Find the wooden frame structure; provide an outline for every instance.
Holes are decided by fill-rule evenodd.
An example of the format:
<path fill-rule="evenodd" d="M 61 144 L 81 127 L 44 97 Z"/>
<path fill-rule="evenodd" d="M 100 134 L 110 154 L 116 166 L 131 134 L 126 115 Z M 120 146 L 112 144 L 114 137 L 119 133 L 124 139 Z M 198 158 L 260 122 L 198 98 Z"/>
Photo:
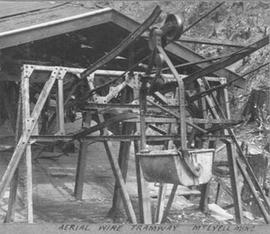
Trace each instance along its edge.
<path fill-rule="evenodd" d="M 6 170 L 0 182 L 0 200 L 9 185 L 24 154 L 26 159 L 28 223 L 33 222 L 32 191 L 31 142 L 36 141 L 52 141 L 56 139 L 64 141 L 80 140 L 80 149 L 76 179 L 75 194 L 77 198 L 81 199 L 83 188 L 83 173 L 85 165 L 87 149 L 86 139 L 94 139 L 89 134 L 95 131 L 100 131 L 101 135 L 94 138 L 103 142 L 116 182 L 113 208 L 118 208 L 120 203 L 119 194 L 121 195 L 127 215 L 131 223 L 136 223 L 137 219 L 125 186 L 125 182 L 127 171 L 128 154 L 130 141 L 134 141 L 134 146 L 136 154 L 136 166 L 138 190 L 139 194 L 140 221 L 144 223 L 160 222 L 165 218 L 169 211 L 178 186 L 174 184 L 164 212 L 164 186 L 160 185 L 158 204 L 154 219 L 152 217 L 150 199 L 147 193 L 140 160 L 140 154 L 148 153 L 147 142 L 163 141 L 164 148 L 168 148 L 168 142 L 173 140 L 180 141 L 180 148 L 183 152 L 187 151 L 191 144 L 193 135 L 187 137 L 187 125 L 191 126 L 194 131 L 198 131 L 204 136 L 196 138 L 196 148 L 214 148 L 217 140 L 224 139 L 228 152 L 228 160 L 231 166 L 230 172 L 237 222 L 241 224 L 242 218 L 240 194 L 237 185 L 237 167 L 247 182 L 261 210 L 266 222 L 270 222 L 269 212 L 270 206 L 251 168 L 242 151 L 230 126 L 235 123 L 230 120 L 227 91 L 225 87 L 222 99 L 226 106 L 221 105 L 215 92 L 215 87 L 211 90 L 210 81 L 205 76 L 209 74 L 215 74 L 229 78 L 229 82 L 242 81 L 241 77 L 225 69 L 225 67 L 243 58 L 268 43 L 269 37 L 264 38 L 241 50 L 214 63 L 207 61 L 201 62 L 202 58 L 180 44 L 171 43 L 166 46 L 166 50 L 186 59 L 202 69 L 184 77 L 180 76 L 165 51 L 161 42 L 161 36 L 163 32 L 153 31 L 156 35 L 154 47 L 151 54 L 152 58 L 146 73 L 136 77 L 136 73 L 130 80 L 129 73 L 124 77 L 124 82 L 112 89 L 106 97 L 99 97 L 92 95 L 95 101 L 89 111 L 89 122 L 94 115 L 90 112 L 96 111 L 95 116 L 98 124 L 71 136 L 66 136 L 64 126 L 64 113 L 65 109 L 63 87 L 63 80 L 67 72 L 71 72 L 84 79 L 89 76 L 89 85 L 92 90 L 91 76 L 96 73 L 97 69 L 112 59 L 134 41 L 134 37 L 138 39 L 160 14 L 158 7 L 144 26 L 139 27 L 130 19 L 112 10 L 108 9 L 97 11 L 93 14 L 89 13 L 17 29 L 8 30 L 0 34 L 2 48 L 28 42 L 34 40 L 42 39 L 46 30 L 50 32 L 49 36 L 58 35 L 58 29 L 65 25 L 64 30 L 60 30 L 61 34 L 65 32 L 87 28 L 86 22 L 88 17 L 92 17 L 93 21 L 89 27 L 100 23 L 113 22 L 120 26 L 129 30 L 137 28 L 130 36 L 111 52 L 91 67 L 85 70 L 81 69 L 61 67 L 51 67 L 31 65 L 24 65 L 21 82 L 23 131 Z M 166 76 L 171 76 L 175 81 L 177 105 L 170 105 L 165 95 L 157 91 L 152 94 L 159 104 L 149 97 L 148 85 L 155 76 L 150 74 L 153 67 L 153 58 L 157 55 L 162 55 L 172 75 L 162 74 Z M 57 80 L 57 111 L 56 111 L 58 131 L 55 136 L 37 136 L 37 125 L 41 112 L 50 93 Z M 126 113 L 107 120 L 97 110 L 108 107 L 122 109 L 134 108 L 133 104 L 120 104 L 116 107 L 108 102 L 127 86 L 130 86 L 139 99 L 139 103 L 135 105 L 139 112 L 134 114 Z M 43 88 L 32 112 L 30 111 L 29 94 L 29 80 L 34 70 L 48 71 L 50 75 Z M 147 136 L 145 132 L 146 126 L 152 123 L 161 123 L 170 125 L 166 131 L 153 126 L 151 127 L 162 135 Z M 109 136 L 107 127 L 118 122 L 126 123 L 122 130 L 123 136 Z M 116 157 L 112 154 L 108 140 L 115 140 L 120 141 L 119 164 Z M 192 83 L 198 82 L 199 89 L 197 95 L 191 97 L 184 86 Z M 204 184 L 202 190 L 201 208 L 205 210 L 207 203 L 207 195 L 210 185 Z M 161 110 L 170 116 L 155 118 L 146 114 L 149 109 Z M 171 124 L 179 126 L 179 134 L 171 134 Z M 130 126 L 131 121 L 137 125 L 137 135 L 133 136 L 134 130 Z M 209 123 L 219 125 L 217 129 L 205 127 Z M 187 108 L 194 116 L 187 120 L 186 115 Z M 218 82 L 226 82 L 223 78 L 216 78 Z M 221 133 L 217 135 L 210 135 L 211 131 Z M 212 115 L 212 119 L 207 118 L 208 112 Z M 198 109 L 200 117 L 195 117 Z M 236 154 L 235 146 L 238 152 L 239 158 Z M 31 35 L 31 39 L 25 35 Z M 229 137 L 232 141 L 225 139 Z"/>
<path fill-rule="evenodd" d="M 0 195 L 2 196 L 7 187 L 11 181 L 20 160 L 25 152 L 27 175 L 27 200 L 28 222 L 33 223 L 32 192 L 32 176 L 31 153 L 31 143 L 38 141 L 48 142 L 58 140 L 67 141 L 77 139 L 72 136 L 65 135 L 64 122 L 64 108 L 63 79 L 67 73 L 72 73 L 78 76 L 84 69 L 61 67 L 53 67 L 33 65 L 24 65 L 22 75 L 21 85 L 23 132 L 6 171 L 0 183 Z M 101 129 L 104 133 L 100 136 L 84 136 L 80 138 L 80 149 L 77 168 L 75 191 L 75 197 L 80 200 L 82 196 L 85 165 L 87 154 L 87 140 L 92 139 L 98 140 L 103 142 L 116 180 L 116 184 L 113 208 L 116 209 L 119 207 L 119 195 L 121 195 L 129 220 L 133 223 L 136 223 L 136 217 L 128 194 L 125 185 L 125 180 L 127 171 L 128 155 L 131 140 L 134 141 L 135 152 L 143 151 L 147 141 L 166 141 L 179 138 L 173 135 L 163 136 L 145 136 L 145 124 L 154 122 L 171 124 L 178 122 L 169 118 L 146 118 L 142 112 L 139 119 L 133 116 L 130 120 L 124 116 L 123 120 L 127 122 L 127 128 L 124 136 L 109 136 L 106 132 L 106 126 Z M 90 119 L 94 109 L 99 111 L 108 107 L 115 107 L 115 105 L 108 102 L 119 93 L 126 86 L 132 87 L 140 97 L 140 104 L 125 104 L 116 106 L 116 108 L 124 109 L 137 108 L 138 111 L 141 110 L 142 97 L 144 97 L 140 92 L 139 77 L 139 73 L 135 73 L 132 78 L 127 75 L 124 82 L 111 89 L 111 92 L 105 97 L 92 96 L 95 101 L 88 111 Z M 38 135 L 38 121 L 43 107 L 55 83 L 57 83 L 57 106 L 56 111 L 58 131 L 54 136 L 46 136 Z M 137 182 L 139 194 L 139 200 L 141 215 L 141 221 L 144 223 L 153 223 L 150 206 L 150 200 L 140 164 L 140 157 L 136 156 L 136 162 Z M 34 71 L 45 71 L 49 73 L 49 79 L 45 81 L 38 80 L 38 76 L 34 76 L 33 82 L 46 82 L 40 94 L 37 102 L 32 112 L 30 111 L 29 88 L 29 82 Z M 161 185 L 159 193 L 158 205 L 155 216 L 155 222 L 159 223 L 165 218 L 169 211 L 178 185 L 173 187 L 167 206 L 163 214 L 165 186 Z M 120 76 L 124 73 L 120 71 L 106 71 L 98 70 L 87 77 L 91 88 L 93 88 L 93 80 L 96 74 L 106 76 Z M 112 154 L 108 140 L 120 141 L 120 148 L 119 157 L 122 161 L 119 166 L 116 156 Z M 131 129 L 128 130 L 130 121 L 137 123 L 137 128 L 139 135 L 134 136 Z M 211 123 L 210 119 L 206 122 L 196 118 L 191 121 L 186 122 L 193 126 L 197 123 Z M 149 100 L 151 105 L 146 107 L 155 110 L 164 108 Z M 98 114 L 98 121 L 102 123 L 106 122 L 101 114 Z M 212 80 L 219 81 L 219 78 L 207 78 L 207 80 Z M 226 99 L 225 103 L 228 103 L 228 97 L 225 91 L 224 96 Z M 168 80 L 174 77 L 167 74 Z M 168 108 L 175 111 L 176 106 Z M 225 78 L 220 81 L 225 83 Z"/>
<path fill-rule="evenodd" d="M 22 70 L 21 91 L 23 131 L 4 175 L 0 183 L 0 194 L 2 199 L 4 193 L 11 181 L 22 157 L 25 153 L 26 164 L 27 192 L 27 204 L 28 222 L 33 223 L 32 192 L 32 175 L 31 152 L 31 144 L 36 141 L 47 142 L 51 142 L 57 140 L 67 141 L 80 139 L 80 150 L 78 159 L 75 190 L 75 196 L 78 200 L 82 198 L 85 165 L 87 154 L 87 141 L 92 139 L 103 142 L 116 182 L 113 206 L 112 209 L 118 209 L 121 195 L 126 212 L 129 219 L 132 223 L 136 223 L 137 219 L 125 186 L 130 142 L 134 141 L 135 153 L 147 151 L 146 146 L 146 142 L 161 141 L 167 142 L 165 148 L 169 141 L 182 139 L 179 136 L 170 134 L 149 136 L 145 134 L 146 125 L 153 123 L 177 124 L 179 117 L 177 105 L 160 105 L 154 102 L 142 93 L 143 83 L 139 83 L 140 73 L 135 72 L 132 77 L 126 74 L 125 81 L 110 89 L 109 95 L 102 97 L 93 94 L 93 102 L 89 105 L 87 123 L 88 125 L 93 118 L 92 113 L 100 113 L 108 107 L 123 110 L 137 109 L 140 117 L 136 115 L 127 115 L 106 121 L 102 114 L 98 114 L 98 125 L 89 128 L 90 132 L 99 130 L 102 134 L 99 136 L 89 136 L 87 132 L 82 131 L 71 136 L 65 135 L 64 120 L 64 104 L 63 79 L 67 73 L 73 73 L 79 77 L 83 69 L 63 67 L 55 67 L 32 65 L 24 65 Z M 166 186 L 161 184 L 158 197 L 158 203 L 154 219 L 151 213 L 151 204 L 140 163 L 140 157 L 136 155 L 136 165 L 137 181 L 139 196 L 140 217 L 142 223 L 159 223 L 167 217 L 177 190 L 177 185 L 174 185 L 167 203 L 166 207 L 164 207 L 164 199 Z M 234 201 L 236 214 L 236 222 L 242 223 L 242 213 L 240 192 L 237 186 L 237 165 L 245 179 L 249 181 L 249 185 L 254 189 L 248 175 L 244 170 L 236 156 L 236 152 L 232 143 L 225 138 L 229 131 L 224 131 L 218 138 L 210 136 L 204 139 L 210 140 L 210 144 L 218 139 L 223 139 L 227 147 L 228 159 L 230 166 L 230 175 Z M 54 136 L 47 135 L 43 136 L 38 134 L 38 122 L 41 112 L 48 97 L 55 83 L 57 83 L 57 101 L 56 116 L 58 130 Z M 182 118 L 186 121 L 181 124 L 187 124 L 196 130 L 205 131 L 199 126 L 211 123 L 214 124 L 227 124 L 231 121 L 226 121 L 219 118 L 219 113 L 214 104 L 213 96 L 207 95 L 202 100 L 201 105 L 204 115 L 204 119 L 196 118 Z M 111 104 L 110 100 L 118 95 L 127 86 L 131 87 L 138 96 L 139 100 L 139 104 L 131 104 L 127 103 L 119 104 Z M 31 79 L 35 82 L 46 82 L 40 94 L 35 106 L 31 112 L 30 108 L 29 91 L 29 83 Z M 126 125 L 123 135 L 118 135 L 114 136 L 108 135 L 106 128 L 110 125 L 112 120 L 118 122 L 123 120 Z M 159 110 L 164 111 L 172 115 L 176 119 L 146 117 L 146 112 L 142 112 L 143 107 L 142 103 L 150 102 L 146 106 L 148 110 Z M 97 70 L 88 76 L 89 88 L 94 89 L 93 82 L 95 75 L 120 77 L 124 73 L 120 71 L 107 71 Z M 222 78 L 207 77 L 197 80 L 201 91 L 205 91 L 205 85 L 209 82 L 219 82 L 222 84 L 226 84 L 226 79 Z M 229 120 L 230 116 L 228 94 L 226 88 L 218 94 L 222 98 L 226 116 Z M 120 141 L 119 164 L 115 155 L 111 152 L 109 140 Z M 201 209 L 206 210 L 209 185 L 205 184 L 203 188 L 201 200 Z M 38 76 L 30 78 L 34 71 L 40 71 L 49 73 L 49 80 L 38 80 Z M 133 122 L 137 124 L 137 136 L 134 132 L 128 125 Z M 212 120 L 207 118 L 207 112 L 211 112 L 217 118 Z M 167 98 L 162 94 L 157 94 L 164 102 Z M 264 212 L 266 218 L 267 212 L 259 201 L 260 207 Z M 167 74 L 167 79 L 171 80 L 174 76 Z M 181 76 L 182 80 L 186 76 Z"/>

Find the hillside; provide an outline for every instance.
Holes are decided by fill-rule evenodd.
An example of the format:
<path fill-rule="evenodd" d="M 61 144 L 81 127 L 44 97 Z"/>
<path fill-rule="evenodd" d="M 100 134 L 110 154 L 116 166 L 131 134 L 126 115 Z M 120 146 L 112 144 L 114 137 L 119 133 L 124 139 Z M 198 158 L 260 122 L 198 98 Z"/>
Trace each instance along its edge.
<path fill-rule="evenodd" d="M 183 35 L 198 40 L 213 40 L 222 43 L 233 43 L 241 45 L 246 45 L 250 44 L 266 35 L 270 33 L 270 2 L 266 1 L 256 1 L 238 2 L 228 1 L 219 8 L 212 14 L 193 27 L 193 28 Z M 164 11 L 163 16 L 167 13 L 182 14 L 184 17 L 186 26 L 191 24 L 219 3 L 218 1 L 129 1 L 113 1 L 106 0 L 102 1 L 97 1 L 96 5 L 102 7 L 111 7 L 127 15 L 141 23 L 157 4 L 161 6 L 162 10 Z M 257 87 L 262 85 L 270 87 L 270 80 L 267 78 L 269 73 L 269 66 L 267 66 L 257 72 L 253 73 L 246 77 L 247 81 L 246 90 L 238 91 L 231 93 L 234 103 L 238 103 L 235 109 L 239 111 L 239 105 L 242 105 L 252 88 Z M 266 46 L 245 59 L 234 64 L 228 68 L 240 74 L 243 74 L 254 69 L 270 60 L 270 46 Z M 206 57 L 223 55 L 235 51 L 235 48 L 220 46 L 192 44 L 190 43 L 185 44 L 197 52 Z M 82 3 L 86 5 L 87 3 Z"/>

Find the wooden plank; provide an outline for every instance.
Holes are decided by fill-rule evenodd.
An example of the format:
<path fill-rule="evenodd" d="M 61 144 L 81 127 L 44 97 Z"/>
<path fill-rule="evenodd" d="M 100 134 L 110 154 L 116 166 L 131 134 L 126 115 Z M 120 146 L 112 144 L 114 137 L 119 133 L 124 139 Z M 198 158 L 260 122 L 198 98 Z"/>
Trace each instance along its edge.
<path fill-rule="evenodd" d="M 4 193 L 12 178 L 18 165 L 21 158 L 26 149 L 27 145 L 28 142 L 37 122 L 40 115 L 43 107 L 50 91 L 55 81 L 57 74 L 58 76 L 58 71 L 54 71 L 49 79 L 44 86 L 41 92 L 37 102 L 35 106 L 31 116 L 32 122 L 28 130 L 29 131 L 23 131 L 22 135 L 16 147 L 6 170 L 0 181 L 0 201 L 3 197 Z"/>
<path fill-rule="evenodd" d="M 138 140 L 141 138 L 140 135 L 112 135 L 108 136 L 86 136 L 79 139 L 86 139 L 96 141 L 105 141 L 103 140 L 112 141 L 125 141 L 125 142 L 129 141 Z M 39 142 L 54 142 L 58 140 L 61 141 L 70 141 L 74 140 L 73 136 L 60 136 L 50 135 L 44 136 L 46 135 L 41 136 L 40 135 L 36 136 L 31 136 L 31 140 L 33 140 Z M 167 136 L 159 135 L 147 135 L 146 138 L 147 142 L 158 141 L 163 142 L 161 141 L 172 140 L 178 140 L 181 138 L 177 135 L 165 135 Z"/>
<path fill-rule="evenodd" d="M 76 199 L 81 200 L 82 200 L 83 192 L 83 188 L 84 182 L 85 172 L 87 161 L 87 157 L 88 141 L 86 140 L 81 140 L 80 144 L 80 148 L 78 158 L 76 172 L 75 185 L 74 194 Z"/>

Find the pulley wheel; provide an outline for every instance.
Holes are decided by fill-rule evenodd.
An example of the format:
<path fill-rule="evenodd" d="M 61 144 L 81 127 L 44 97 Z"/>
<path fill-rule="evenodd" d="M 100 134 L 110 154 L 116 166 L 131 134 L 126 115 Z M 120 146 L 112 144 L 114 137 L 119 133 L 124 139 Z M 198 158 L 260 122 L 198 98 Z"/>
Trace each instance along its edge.
<path fill-rule="evenodd" d="M 165 22 L 164 27 L 163 25 L 162 29 L 164 32 L 164 36 L 167 42 L 168 41 L 173 41 L 178 39 L 181 35 L 183 31 L 184 25 L 184 20 L 182 16 L 182 15 L 169 14 L 166 19 Z"/>

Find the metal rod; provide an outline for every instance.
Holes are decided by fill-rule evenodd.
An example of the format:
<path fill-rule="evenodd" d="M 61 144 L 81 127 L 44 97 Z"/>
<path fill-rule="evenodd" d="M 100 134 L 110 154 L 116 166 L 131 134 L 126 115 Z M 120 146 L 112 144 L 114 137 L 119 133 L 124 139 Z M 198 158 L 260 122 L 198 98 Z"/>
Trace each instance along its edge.
<path fill-rule="evenodd" d="M 181 37 L 178 41 L 182 42 L 191 43 L 211 45 L 223 46 L 230 47 L 241 48 L 245 47 L 245 46 L 238 44 L 226 43 L 213 41 L 209 41 L 198 39 L 198 40 L 190 38 L 185 37 Z"/>
<path fill-rule="evenodd" d="M 191 82 L 199 78 L 207 75 L 219 70 L 236 62 L 255 51 L 265 45 L 269 43 L 269 36 L 267 36 L 262 39 L 250 45 L 250 46 L 240 50 L 232 54 L 232 56 L 228 58 L 219 60 L 218 62 L 213 63 L 210 65 L 204 68 L 199 71 L 197 71 L 188 76 L 184 78 L 184 81 Z"/>
<path fill-rule="evenodd" d="M 248 72 L 241 76 L 244 77 L 262 68 L 270 64 L 268 63 L 270 62 L 263 64 L 256 68 Z M 237 79 L 230 81 L 233 82 Z M 228 83 L 230 83 L 229 81 Z"/>
<path fill-rule="evenodd" d="M 184 29 L 183 33 L 187 32 L 189 30 L 201 21 L 208 16 L 218 8 L 224 4 L 226 2 L 222 2 L 220 3 L 204 15 L 190 25 L 186 28 Z"/>
<path fill-rule="evenodd" d="M 186 151 L 187 145 L 186 127 L 185 114 L 185 93 L 183 79 L 181 78 L 180 77 L 177 71 L 169 58 L 166 53 L 160 45 L 157 45 L 157 49 L 163 56 L 172 73 L 177 81 L 178 85 L 178 101 L 180 116 L 179 125 L 180 125 L 181 145 L 182 149 Z"/>
<path fill-rule="evenodd" d="M 209 94 L 211 92 L 218 91 L 216 90 L 224 88 L 230 85 L 236 81 L 243 78 L 248 75 L 270 64 L 268 63 L 270 62 L 266 63 L 246 73 L 241 76 L 230 81 L 224 84 L 219 85 L 208 89 L 207 90 L 200 93 L 192 96 L 190 97 L 190 101 L 194 101 L 198 99 L 199 98 L 203 97 L 205 95 Z"/>
<path fill-rule="evenodd" d="M 236 54 L 235 52 L 227 55 L 225 55 L 216 57 L 205 59 L 199 61 L 186 63 L 182 64 L 175 65 L 175 68 L 181 68 L 191 66 L 198 64 L 209 62 L 221 59 L 224 59 L 232 56 Z M 167 68 L 163 68 L 162 71 L 166 71 L 169 70 L 169 67 L 165 67 Z M 238 77 L 237 79 L 239 79 Z"/>
<path fill-rule="evenodd" d="M 164 111 L 170 114 L 178 119 L 181 117 L 168 109 L 156 103 L 149 99 L 147 99 L 148 102 Z M 186 120 L 186 124 L 187 124 L 204 133 L 207 133 L 207 131 L 201 128 L 195 124 L 191 123 L 190 121 Z"/>

